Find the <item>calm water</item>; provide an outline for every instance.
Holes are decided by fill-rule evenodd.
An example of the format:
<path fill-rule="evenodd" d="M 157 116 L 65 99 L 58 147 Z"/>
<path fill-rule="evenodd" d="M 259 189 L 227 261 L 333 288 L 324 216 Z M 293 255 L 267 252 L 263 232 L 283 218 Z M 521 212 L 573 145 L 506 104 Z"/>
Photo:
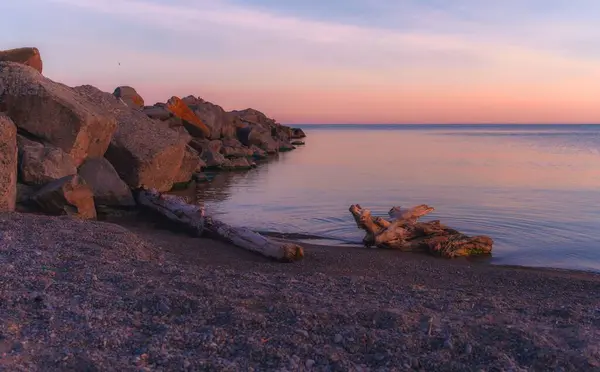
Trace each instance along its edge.
<path fill-rule="evenodd" d="M 198 188 L 197 196 L 204 200 L 209 212 L 220 214 L 222 219 L 230 223 L 264 231 L 307 233 L 333 239 L 333 243 L 359 243 L 363 235 L 356 227 L 348 210 L 349 204 L 358 203 L 383 216 L 394 205 L 409 206 L 425 202 L 437 209 L 431 217 L 469 234 L 487 234 L 495 239 L 492 263 L 565 268 L 600 271 L 600 126 L 439 126 L 303 126 L 307 134 L 306 145 L 250 172 L 218 175 L 212 183 Z"/>

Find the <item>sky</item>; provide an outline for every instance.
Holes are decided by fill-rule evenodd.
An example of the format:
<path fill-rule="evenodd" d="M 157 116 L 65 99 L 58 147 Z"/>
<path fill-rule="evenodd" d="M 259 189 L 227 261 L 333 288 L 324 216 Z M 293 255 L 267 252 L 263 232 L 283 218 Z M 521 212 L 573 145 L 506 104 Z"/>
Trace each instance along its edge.
<path fill-rule="evenodd" d="M 45 76 L 68 85 L 91 84 L 111 93 L 119 85 L 131 85 L 142 95 L 148 105 L 168 100 L 172 96 L 194 95 L 218 104 L 229 110 L 253 107 L 284 123 L 600 123 L 600 0 L 190 0 L 20 0 L 0 2 L 0 49 L 33 45 L 41 50 Z"/>

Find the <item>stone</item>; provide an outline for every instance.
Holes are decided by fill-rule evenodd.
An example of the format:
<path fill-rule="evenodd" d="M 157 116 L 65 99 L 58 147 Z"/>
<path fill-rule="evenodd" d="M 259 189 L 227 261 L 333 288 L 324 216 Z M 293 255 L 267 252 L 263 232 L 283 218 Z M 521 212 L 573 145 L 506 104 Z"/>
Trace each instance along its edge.
<path fill-rule="evenodd" d="M 90 187 L 92 191 L 95 205 L 109 206 L 114 207 L 131 207 L 136 205 L 130 189 L 124 181 L 119 176 L 117 172 L 109 161 L 105 158 L 89 158 L 79 167 L 79 175 Z"/>
<path fill-rule="evenodd" d="M 253 151 L 248 147 L 245 146 L 240 142 L 236 139 L 231 138 L 227 139 L 223 139 L 222 144 L 221 152 L 224 156 L 228 158 L 245 157 L 250 157 L 253 155 Z"/>
<path fill-rule="evenodd" d="M 268 157 L 268 153 L 265 151 L 259 148 L 255 145 L 253 145 L 249 148 L 252 153 L 252 157 L 255 159 L 260 160 L 269 158 Z"/>
<path fill-rule="evenodd" d="M 207 168 L 211 169 L 218 168 L 229 168 L 231 164 L 230 160 L 225 158 L 220 152 L 213 151 L 207 148 L 200 153 L 200 157 L 205 163 Z"/>
<path fill-rule="evenodd" d="M 112 94 L 101 91 L 91 86 L 82 86 L 74 88 L 82 95 L 86 97 L 105 112 L 115 116 L 118 127 L 111 141 L 105 156 L 113 166 L 121 178 L 132 189 L 143 187 L 166 191 L 170 190 L 182 164 L 186 143 L 181 136 L 158 121 L 151 119 L 140 111 L 131 109 L 117 100 Z"/>
<path fill-rule="evenodd" d="M 17 195 L 17 169 L 18 157 L 17 142 L 16 138 L 17 134 L 17 130 L 15 125 L 10 118 L 0 112 L 0 212 L 7 212 L 15 210 Z"/>
<path fill-rule="evenodd" d="M 18 128 L 61 149 L 71 156 L 76 166 L 80 165 L 87 157 L 94 157 L 103 156 L 116 129 L 116 122 L 113 116 L 104 112 L 93 103 L 81 95 L 74 89 L 46 78 L 33 68 L 15 63 L 9 62 L 0 62 L 0 111 L 5 111 Z"/>
<path fill-rule="evenodd" d="M 182 164 L 178 173 L 175 179 L 175 183 L 183 183 L 188 182 L 193 179 L 193 174 L 201 171 L 201 168 L 206 165 L 201 159 L 197 151 L 190 146 L 186 146 L 186 148 Z"/>
<path fill-rule="evenodd" d="M 302 129 L 298 128 L 291 128 L 291 134 L 290 138 L 295 139 L 301 139 L 306 137 L 306 135 L 304 131 Z"/>
<path fill-rule="evenodd" d="M 26 185 L 25 184 L 17 183 L 17 196 L 16 200 L 17 204 L 22 203 L 20 204 L 29 202 L 31 198 L 35 193 L 38 189 L 34 186 Z"/>
<path fill-rule="evenodd" d="M 175 116 L 168 110 L 167 110 L 165 106 L 160 106 L 154 105 L 156 106 L 145 106 L 142 110 L 142 112 L 151 118 L 163 121 L 165 121 Z"/>
<path fill-rule="evenodd" d="M 33 68 L 42 74 L 43 68 L 43 64 L 40 53 L 38 49 L 34 47 L 24 47 L 13 49 L 0 51 L 0 62 L 6 61 L 7 62 L 13 62 L 22 64 Z"/>
<path fill-rule="evenodd" d="M 235 125 L 233 119 L 222 107 L 206 101 L 199 97 L 187 96 L 181 100 L 210 128 L 211 133 L 209 137 L 211 139 L 233 138 L 235 135 Z"/>
<path fill-rule="evenodd" d="M 96 213 L 92 189 L 85 182 L 79 175 L 71 175 L 55 181 L 51 182 L 35 193 L 32 197 L 32 201 L 43 211 L 49 214 L 56 215 L 66 215 L 78 217 L 84 219 L 96 219 Z"/>
<path fill-rule="evenodd" d="M 18 134 L 17 139 L 19 154 L 19 178 L 21 182 L 28 185 L 41 186 L 67 176 L 77 174 L 77 169 L 72 158 L 61 149 L 50 145 L 46 145 L 26 138 Z"/>
<path fill-rule="evenodd" d="M 279 149 L 279 145 L 277 141 L 271 136 L 270 132 L 261 127 L 257 125 L 248 125 L 244 127 L 237 128 L 237 136 L 241 143 L 246 146 L 250 146 L 254 145 L 271 154 L 277 153 Z"/>
<path fill-rule="evenodd" d="M 211 134 L 211 130 L 180 98 L 173 96 L 166 104 L 167 109 L 175 116 L 183 120 L 184 126 L 193 137 L 204 138 L 210 138 Z"/>
<path fill-rule="evenodd" d="M 113 93 L 114 96 L 121 99 L 126 104 L 131 108 L 140 109 L 144 109 L 144 100 L 137 92 L 133 87 L 127 86 L 120 86 L 115 89 Z"/>
<path fill-rule="evenodd" d="M 231 170 L 245 170 L 250 169 L 256 167 L 256 164 L 248 159 L 249 158 L 241 157 L 237 157 L 239 158 L 226 159 L 229 161 L 223 165 L 222 166 L 223 168 Z"/>

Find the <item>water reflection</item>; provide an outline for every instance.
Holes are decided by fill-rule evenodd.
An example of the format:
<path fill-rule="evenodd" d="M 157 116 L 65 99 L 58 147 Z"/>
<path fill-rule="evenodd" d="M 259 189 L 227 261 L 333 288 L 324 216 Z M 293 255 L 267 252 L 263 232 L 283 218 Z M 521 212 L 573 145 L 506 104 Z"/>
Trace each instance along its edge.
<path fill-rule="evenodd" d="M 471 234 L 488 234 L 496 240 L 493 262 L 505 264 L 517 264 L 600 270 L 600 214 L 599 210 L 600 188 L 600 130 L 554 127 L 548 128 L 511 129 L 510 136 L 505 128 L 501 136 L 494 130 L 444 128 L 435 130 L 355 130 L 307 130 L 307 145 L 248 172 L 219 173 L 211 183 L 197 185 L 194 191 L 196 200 L 205 202 L 208 210 L 221 215 L 227 222 L 260 230 L 314 234 L 344 242 L 359 242 L 362 234 L 357 230 L 347 209 L 350 204 L 357 202 L 383 215 L 392 205 L 408 205 L 426 203 L 437 207 L 432 217 Z M 544 130 L 552 131 L 553 135 L 546 136 Z"/>

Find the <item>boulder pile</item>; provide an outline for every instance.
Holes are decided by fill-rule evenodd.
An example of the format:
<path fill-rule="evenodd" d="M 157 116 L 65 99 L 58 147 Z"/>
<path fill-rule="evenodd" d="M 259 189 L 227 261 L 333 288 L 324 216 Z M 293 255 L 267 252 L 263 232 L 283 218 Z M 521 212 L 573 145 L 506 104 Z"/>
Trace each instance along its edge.
<path fill-rule="evenodd" d="M 42 73 L 42 60 L 38 48 L 20 48 L 0 52 L 0 211 L 14 211 L 20 203 L 51 215 L 71 215 L 86 219 L 95 219 L 97 206 L 116 207 L 132 207 L 136 205 L 132 191 L 142 188 L 165 192 L 201 177 L 204 170 L 221 171 L 250 169 L 256 166 L 255 162 L 294 148 L 291 140 L 305 135 L 301 130 L 281 125 L 261 112 L 253 109 L 227 112 L 220 106 L 191 95 L 181 98 L 174 96 L 162 103 L 146 106 L 143 98 L 130 86 L 118 86 L 112 94 L 88 85 L 70 87 L 46 78 Z"/>

